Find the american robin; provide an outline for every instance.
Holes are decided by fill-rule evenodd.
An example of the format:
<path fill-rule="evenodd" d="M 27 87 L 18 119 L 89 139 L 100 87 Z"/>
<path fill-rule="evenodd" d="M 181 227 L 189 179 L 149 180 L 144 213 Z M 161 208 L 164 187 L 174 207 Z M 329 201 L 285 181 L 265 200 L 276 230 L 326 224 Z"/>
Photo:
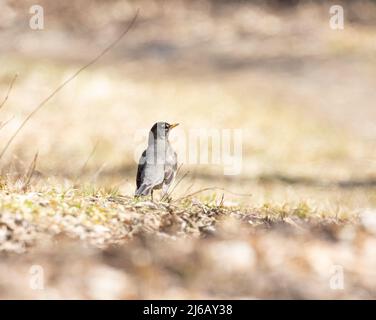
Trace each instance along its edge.
<path fill-rule="evenodd" d="M 148 147 L 142 154 L 139 162 L 136 181 L 137 187 L 135 194 L 136 197 L 141 196 L 146 196 L 151 195 L 151 199 L 153 200 L 153 190 L 162 188 L 163 195 L 167 194 L 169 188 L 174 179 L 177 169 L 177 157 L 176 153 L 172 148 L 169 142 L 168 138 L 170 130 L 179 124 L 171 124 L 164 122 L 159 122 L 154 124 L 149 133 L 148 143 Z"/>

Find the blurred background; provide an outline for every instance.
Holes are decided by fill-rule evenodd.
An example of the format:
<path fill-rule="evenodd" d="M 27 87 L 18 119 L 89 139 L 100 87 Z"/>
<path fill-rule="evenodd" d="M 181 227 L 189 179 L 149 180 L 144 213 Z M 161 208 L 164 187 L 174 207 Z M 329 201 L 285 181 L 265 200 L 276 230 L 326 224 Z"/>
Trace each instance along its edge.
<path fill-rule="evenodd" d="M 174 198 L 205 187 L 225 188 L 225 200 L 257 207 L 307 204 L 325 216 L 346 218 L 353 217 L 363 210 L 376 208 L 376 1 L 271 1 L 121 0 L 96 1 L 81 0 L 65 2 L 38 0 L 44 11 L 44 30 L 33 30 L 29 27 L 31 0 L 0 0 L 0 99 L 5 96 L 14 75 L 19 74 L 7 101 L 0 111 L 0 120 L 6 123 L 0 132 L 2 147 L 30 112 L 61 83 L 83 65 L 95 57 L 123 31 L 139 8 L 139 16 L 134 27 L 114 49 L 71 82 L 27 123 L 1 161 L 2 175 L 13 181 L 26 171 L 37 151 L 38 157 L 32 188 L 39 191 L 42 186 L 52 184 L 86 184 L 117 189 L 122 195 L 132 195 L 135 188 L 137 150 L 146 145 L 146 140 L 139 137 L 140 129 L 147 132 L 156 121 L 179 122 L 181 126 L 170 136 L 176 150 L 184 150 L 184 138 L 191 129 L 241 129 L 243 133 L 242 171 L 239 175 L 225 176 L 221 165 L 189 165 L 183 151 L 179 152 L 180 174 L 188 173 L 173 193 Z M 330 29 L 330 5 L 343 5 L 345 18 L 343 31 Z M 152 294 L 135 293 L 129 297 L 155 296 L 160 288 Z M 270 297 L 264 290 L 269 282 L 260 287 L 261 296 Z M 288 297 L 307 297 L 300 291 Z M 200 273 L 196 285 L 208 275 Z M 281 288 L 272 294 L 277 296 L 285 289 Z M 276 236 L 268 236 L 271 240 L 280 239 Z M 197 244 L 191 244 L 192 253 Z M 227 295 L 236 295 L 224 290 Z"/>
<path fill-rule="evenodd" d="M 31 1 L 2 1 L 0 45 L 2 69 L 0 74 L 1 88 L 4 96 L 14 74 L 19 74 L 6 106 L 1 110 L 3 121 L 10 121 L 1 131 L 4 142 L 32 109 L 75 70 L 94 57 L 120 34 L 139 8 L 140 16 L 135 27 L 114 50 L 72 82 L 29 122 L 18 137 L 3 163 L 30 162 L 35 152 L 39 151 L 38 170 L 46 177 L 53 176 L 74 177 L 96 147 L 85 169 L 89 178 L 100 170 L 96 180 L 132 178 L 118 181 L 124 188 L 132 184 L 135 171 L 135 148 L 147 142 L 137 139 L 137 129 L 147 130 L 157 121 L 180 122 L 183 134 L 194 128 L 217 129 L 242 129 L 244 136 L 242 181 L 266 176 L 273 179 L 279 176 L 335 180 L 364 180 L 375 172 L 375 158 L 376 110 L 373 105 L 375 100 L 375 4 L 367 1 L 344 2 L 345 30 L 332 30 L 329 25 L 329 3 L 304 1 L 142 1 L 90 1 L 80 0 L 73 3 L 38 2 L 44 9 L 44 30 L 32 30 L 29 26 Z M 195 177 L 215 180 L 223 178 L 223 168 L 211 165 L 188 168 Z M 179 130 L 172 139 L 179 150 Z M 181 163 L 187 162 L 182 153 Z"/>

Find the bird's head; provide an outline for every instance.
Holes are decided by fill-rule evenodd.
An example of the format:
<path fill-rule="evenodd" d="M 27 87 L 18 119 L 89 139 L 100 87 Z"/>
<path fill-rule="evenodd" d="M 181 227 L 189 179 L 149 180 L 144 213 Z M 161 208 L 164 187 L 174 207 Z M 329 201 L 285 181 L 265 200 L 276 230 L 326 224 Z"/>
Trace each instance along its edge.
<path fill-rule="evenodd" d="M 156 122 L 151 129 L 150 134 L 152 135 L 153 139 L 164 139 L 168 138 L 168 137 L 170 130 L 179 125 L 178 123 L 172 124 L 171 124 L 164 122 Z"/>

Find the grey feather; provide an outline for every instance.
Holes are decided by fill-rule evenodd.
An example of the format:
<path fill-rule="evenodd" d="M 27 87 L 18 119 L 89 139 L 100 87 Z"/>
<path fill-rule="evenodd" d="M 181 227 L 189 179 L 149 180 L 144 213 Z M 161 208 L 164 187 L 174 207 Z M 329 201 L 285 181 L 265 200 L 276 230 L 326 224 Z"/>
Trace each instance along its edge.
<path fill-rule="evenodd" d="M 177 168 L 177 157 L 168 140 L 169 129 L 170 125 L 166 123 L 156 123 L 150 131 L 148 145 L 147 149 L 143 152 L 139 162 L 137 173 L 136 182 L 137 188 L 135 194 L 137 196 L 144 196 L 152 194 L 153 190 L 162 188 L 166 193 L 175 176 Z"/>

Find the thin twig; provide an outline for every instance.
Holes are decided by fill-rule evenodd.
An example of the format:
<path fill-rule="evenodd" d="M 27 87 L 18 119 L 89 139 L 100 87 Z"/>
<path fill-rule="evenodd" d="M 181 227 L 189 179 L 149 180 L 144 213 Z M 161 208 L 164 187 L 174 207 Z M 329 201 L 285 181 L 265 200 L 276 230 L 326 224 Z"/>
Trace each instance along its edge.
<path fill-rule="evenodd" d="M 37 152 L 34 157 L 32 162 L 31 163 L 25 176 L 25 179 L 21 190 L 25 192 L 28 188 L 30 184 L 31 180 L 32 177 L 35 171 L 37 159 L 38 157 L 38 152 Z"/>
<path fill-rule="evenodd" d="M 191 182 L 192 182 L 188 187 L 183 194 L 185 195 L 188 194 L 188 193 L 193 187 L 196 181 L 195 182 L 196 177 L 195 176 L 191 176 Z"/>
<path fill-rule="evenodd" d="M 187 194 L 193 187 L 195 183 L 196 182 L 192 182 L 189 186 L 184 193 L 185 194 Z"/>
<path fill-rule="evenodd" d="M 218 206 L 221 207 L 223 206 L 224 200 L 224 193 L 222 193 L 221 200 Z"/>
<path fill-rule="evenodd" d="M 12 120 L 13 120 L 14 116 L 11 117 L 11 118 L 5 121 L 0 123 L 0 130 L 4 127 Z"/>
<path fill-rule="evenodd" d="M 79 171 L 75 179 L 75 182 L 82 176 L 89 162 L 95 153 L 97 148 L 99 144 L 99 140 L 97 140 L 92 150 L 87 158 L 85 162 Z"/>
<path fill-rule="evenodd" d="M 99 176 L 103 171 L 107 165 L 107 163 L 103 163 L 99 168 L 92 176 L 91 180 L 90 180 L 92 183 L 96 181 L 97 180 Z"/>
<path fill-rule="evenodd" d="M 88 68 L 95 63 L 115 46 L 128 32 L 134 24 L 139 14 L 139 10 L 137 10 L 133 18 L 126 28 L 117 39 L 104 49 L 99 55 L 79 69 L 71 76 L 61 84 L 46 98 L 28 115 L 15 132 L 8 141 L 3 149 L 0 154 L 0 159 L 1 159 L 9 147 L 12 142 L 16 137 L 21 130 L 32 117 L 53 97 L 60 91 L 70 82 L 76 78 L 81 72 Z"/>
<path fill-rule="evenodd" d="M 204 188 L 187 195 L 177 199 L 172 202 L 176 202 L 185 199 L 189 198 L 195 195 L 206 191 L 217 190 L 224 191 L 231 194 L 238 196 L 246 197 L 250 197 L 253 195 L 251 194 L 245 194 L 235 193 L 225 189 L 226 188 L 212 187 L 207 187 L 209 188 Z"/>
<path fill-rule="evenodd" d="M 176 183 L 173 187 L 170 192 L 166 193 L 168 195 L 164 195 L 161 200 L 164 200 L 165 196 L 166 196 L 167 199 L 170 198 L 171 195 L 176 188 L 189 173 L 189 171 L 187 171 Z"/>
<path fill-rule="evenodd" d="M 18 76 L 18 74 L 15 74 L 9 85 L 7 93 L 4 99 L 1 103 L 0 105 L 0 109 L 4 106 L 8 99 L 11 91 L 16 80 Z"/>
<path fill-rule="evenodd" d="M 169 187 L 165 194 L 164 193 L 161 199 L 162 202 L 166 197 L 168 199 L 171 193 L 169 191 L 171 187 L 170 185 Z M 181 169 L 183 165 L 184 164 L 180 164 L 177 169 L 175 176 L 176 177 L 178 176 Z"/>
<path fill-rule="evenodd" d="M 162 196 L 161 201 L 165 200 L 164 199 L 169 197 L 170 196 L 169 192 L 171 185 L 164 195 Z M 184 164 L 180 164 L 177 169 L 175 176 L 176 177 L 177 177 L 183 165 Z"/>

